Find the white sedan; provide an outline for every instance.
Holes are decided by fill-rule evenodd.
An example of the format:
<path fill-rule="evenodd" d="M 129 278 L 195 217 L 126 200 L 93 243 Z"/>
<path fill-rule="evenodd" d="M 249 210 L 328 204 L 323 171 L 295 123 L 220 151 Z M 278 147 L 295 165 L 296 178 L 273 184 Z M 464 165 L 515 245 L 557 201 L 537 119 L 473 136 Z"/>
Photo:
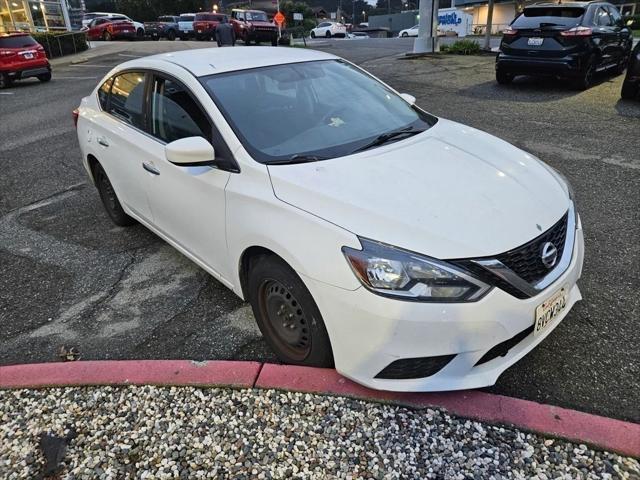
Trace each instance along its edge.
<path fill-rule="evenodd" d="M 399 33 L 399 37 L 417 37 L 419 32 L 419 25 L 416 25 L 412 27 L 407 29 L 401 30 Z"/>
<path fill-rule="evenodd" d="M 337 37 L 347 37 L 347 30 L 346 26 L 341 23 L 333 22 L 322 22 L 315 28 L 311 30 L 310 34 L 311 38 L 326 37 L 326 38 Z"/>
<path fill-rule="evenodd" d="M 143 224 L 252 305 L 257 323 L 270 346 L 285 363 L 335 368 L 344 375 L 373 388 L 404 391 L 467 389 L 494 384 L 500 374 L 547 337 L 581 297 L 577 284 L 583 265 L 583 234 L 569 185 L 561 175 L 535 157 L 487 133 L 431 115 L 416 105 L 414 96 L 399 93 L 345 60 L 313 50 L 240 47 L 176 52 L 132 60 L 111 70 L 75 112 L 82 161 L 115 225 Z"/>

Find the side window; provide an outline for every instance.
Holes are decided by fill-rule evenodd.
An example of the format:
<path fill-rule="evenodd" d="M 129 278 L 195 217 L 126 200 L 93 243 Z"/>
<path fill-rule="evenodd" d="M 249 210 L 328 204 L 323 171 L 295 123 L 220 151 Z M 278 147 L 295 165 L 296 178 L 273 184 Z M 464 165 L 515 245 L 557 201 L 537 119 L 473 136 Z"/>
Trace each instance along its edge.
<path fill-rule="evenodd" d="M 106 111 L 107 110 L 109 94 L 111 89 L 113 78 L 109 78 L 108 80 L 103 83 L 98 91 L 98 98 L 102 109 Z"/>
<path fill-rule="evenodd" d="M 128 72 L 115 77 L 111 90 L 109 108 L 109 112 L 113 115 L 137 128 L 144 129 L 144 98 L 145 74 L 140 72 Z"/>
<path fill-rule="evenodd" d="M 622 17 L 616 7 L 612 5 L 608 6 L 609 13 L 614 25 L 622 25 Z"/>
<path fill-rule="evenodd" d="M 605 7 L 598 7 L 595 14 L 595 24 L 598 26 L 611 26 L 612 22 L 610 17 L 608 13 L 604 8 Z"/>
<path fill-rule="evenodd" d="M 156 78 L 153 86 L 151 102 L 151 132 L 155 137 L 168 143 L 179 139 L 196 136 L 204 137 L 211 142 L 212 126 L 200 107 L 189 93 L 179 84 L 171 80 L 162 78 Z"/>

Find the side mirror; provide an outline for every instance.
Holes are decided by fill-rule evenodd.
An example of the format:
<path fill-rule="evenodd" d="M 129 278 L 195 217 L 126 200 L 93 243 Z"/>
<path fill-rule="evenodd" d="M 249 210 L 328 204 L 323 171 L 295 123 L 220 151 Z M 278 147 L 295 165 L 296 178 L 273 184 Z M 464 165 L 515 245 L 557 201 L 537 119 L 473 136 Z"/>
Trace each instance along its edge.
<path fill-rule="evenodd" d="M 416 100 L 417 99 L 413 96 L 409 94 L 405 93 L 401 93 L 400 96 L 402 98 L 408 103 L 412 106 L 415 104 Z"/>
<path fill-rule="evenodd" d="M 168 161 L 179 166 L 200 166 L 213 165 L 215 162 L 215 152 L 213 147 L 207 140 L 202 137 L 188 137 L 171 142 L 165 146 L 165 155 Z"/>

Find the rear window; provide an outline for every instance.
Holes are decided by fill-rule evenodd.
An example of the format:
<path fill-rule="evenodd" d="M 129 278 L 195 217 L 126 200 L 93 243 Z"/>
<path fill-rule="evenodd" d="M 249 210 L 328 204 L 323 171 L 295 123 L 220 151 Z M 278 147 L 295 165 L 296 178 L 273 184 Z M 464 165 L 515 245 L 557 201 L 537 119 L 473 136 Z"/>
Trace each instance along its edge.
<path fill-rule="evenodd" d="M 162 16 L 158 18 L 158 21 L 163 22 L 174 22 L 174 17 L 168 16 Z"/>
<path fill-rule="evenodd" d="M 179 17 L 179 21 L 184 22 L 190 22 L 194 21 L 194 15 L 182 15 Z"/>
<path fill-rule="evenodd" d="M 19 35 L 21 36 L 0 37 L 0 48 L 16 48 L 29 47 L 34 46 L 39 44 L 29 35 Z"/>
<path fill-rule="evenodd" d="M 533 8 L 525 8 L 524 12 L 513 21 L 512 26 L 515 28 L 529 28 L 552 27 L 556 26 L 565 27 L 572 27 L 578 25 L 585 12 L 584 8 L 568 7 L 535 7 Z"/>

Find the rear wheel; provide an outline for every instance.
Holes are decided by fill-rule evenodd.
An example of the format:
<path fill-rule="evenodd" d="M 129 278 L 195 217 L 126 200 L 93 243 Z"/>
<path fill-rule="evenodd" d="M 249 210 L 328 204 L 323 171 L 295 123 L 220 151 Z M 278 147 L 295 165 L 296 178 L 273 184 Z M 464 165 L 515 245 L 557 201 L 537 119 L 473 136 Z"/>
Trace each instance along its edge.
<path fill-rule="evenodd" d="M 273 37 L 271 41 L 271 45 L 274 46 L 278 46 L 278 39 L 277 37 Z"/>
<path fill-rule="evenodd" d="M 575 89 L 580 90 L 586 90 L 593 85 L 594 78 L 596 70 L 596 61 L 595 57 L 591 57 L 588 62 L 582 74 L 577 78 L 573 80 L 573 85 Z"/>
<path fill-rule="evenodd" d="M 138 28 L 136 32 L 136 35 L 138 39 L 144 39 L 145 33 L 143 29 L 142 28 Z"/>
<path fill-rule="evenodd" d="M 636 83 L 633 83 L 629 81 L 624 81 L 622 86 L 621 97 L 624 99 L 631 100 L 635 99 L 638 94 L 640 89 L 640 85 Z"/>
<path fill-rule="evenodd" d="M 329 337 L 318 308 L 309 291 L 293 269 L 278 257 L 265 255 L 257 258 L 252 262 L 248 279 L 248 295 L 257 323 L 267 342 L 283 362 L 320 367 L 333 367 L 333 357 Z"/>
<path fill-rule="evenodd" d="M 9 88 L 12 84 L 12 80 L 7 73 L 0 73 L 0 89 Z"/>
<path fill-rule="evenodd" d="M 408 33 L 407 32 L 403 32 L 402 35 L 402 37 L 408 37 Z"/>
<path fill-rule="evenodd" d="M 176 34 L 174 30 L 169 30 L 168 34 L 167 35 L 167 40 L 172 41 L 174 41 L 176 38 Z"/>
<path fill-rule="evenodd" d="M 251 41 L 249 34 L 246 30 L 243 35 L 243 41 L 246 46 L 250 45 Z"/>
<path fill-rule="evenodd" d="M 327 31 L 325 35 L 326 38 L 331 38 L 331 32 L 329 31 Z"/>
<path fill-rule="evenodd" d="M 38 75 L 37 77 L 39 81 L 44 82 L 48 82 L 51 80 L 52 76 L 51 72 L 47 72 L 49 73 Z"/>
<path fill-rule="evenodd" d="M 506 72 L 502 70 L 496 70 L 496 80 L 499 84 L 503 85 L 510 84 L 513 80 L 515 76 L 512 73 Z"/>
<path fill-rule="evenodd" d="M 126 214 L 121 205 L 106 173 L 100 164 L 96 164 L 93 170 L 94 174 L 95 183 L 102 201 L 104 207 L 112 221 L 117 225 L 122 227 L 134 225 L 136 222 L 133 218 Z"/>

